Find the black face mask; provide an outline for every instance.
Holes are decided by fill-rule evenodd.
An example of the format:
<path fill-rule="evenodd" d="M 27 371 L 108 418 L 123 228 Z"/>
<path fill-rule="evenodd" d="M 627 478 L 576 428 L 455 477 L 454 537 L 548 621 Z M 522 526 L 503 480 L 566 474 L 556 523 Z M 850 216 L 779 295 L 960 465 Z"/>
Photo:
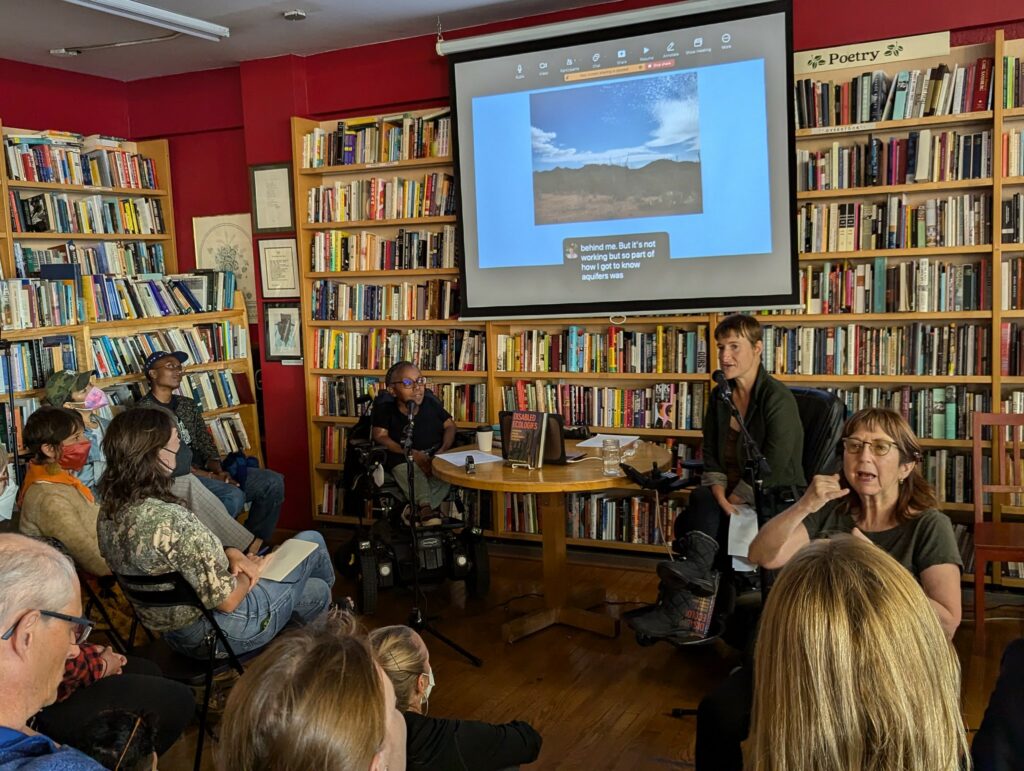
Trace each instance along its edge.
<path fill-rule="evenodd" d="M 189 445 L 182 442 L 176 454 L 176 460 L 174 469 L 171 474 L 172 478 L 180 477 L 191 473 L 193 457 L 193 453 Z"/>

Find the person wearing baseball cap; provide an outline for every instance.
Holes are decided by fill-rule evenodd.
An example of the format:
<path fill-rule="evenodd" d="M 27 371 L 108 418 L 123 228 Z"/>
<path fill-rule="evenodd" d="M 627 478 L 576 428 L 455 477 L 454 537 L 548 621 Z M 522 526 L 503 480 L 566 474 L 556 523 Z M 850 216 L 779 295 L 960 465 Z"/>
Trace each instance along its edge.
<path fill-rule="evenodd" d="M 221 500 L 229 514 L 237 518 L 241 513 L 246 502 L 252 503 L 244 526 L 257 538 L 249 551 L 253 551 L 273 535 L 284 499 L 284 478 L 279 472 L 263 468 L 249 468 L 242 487 L 222 468 L 220 455 L 203 418 L 203 411 L 196 401 L 175 393 L 183 378 L 183 364 L 188 358 L 186 353 L 179 351 L 156 351 L 147 358 L 144 371 L 151 392 L 140 400 L 140 405 L 153 404 L 170 410 L 176 415 L 182 448 L 187 447 L 192 453 L 192 472 L 206 488 Z"/>

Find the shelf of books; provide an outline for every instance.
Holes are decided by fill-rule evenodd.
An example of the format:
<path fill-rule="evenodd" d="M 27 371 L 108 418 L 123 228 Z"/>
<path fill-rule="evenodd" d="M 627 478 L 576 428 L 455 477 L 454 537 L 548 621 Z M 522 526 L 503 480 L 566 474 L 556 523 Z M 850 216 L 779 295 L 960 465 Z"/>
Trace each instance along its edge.
<path fill-rule="evenodd" d="M 365 406 L 357 397 L 378 392 L 387 369 L 401 359 L 412 360 L 431 381 L 431 388 L 462 428 L 488 421 L 485 325 L 459 322 L 458 268 L 455 259 L 455 205 L 448 110 L 426 110 L 394 115 L 372 116 L 320 122 L 293 117 L 292 125 L 296 219 L 303 287 L 302 306 L 314 519 L 337 522 L 355 522 L 342 512 L 341 475 L 347 438 Z"/>
<path fill-rule="evenodd" d="M 0 357 L 0 393 L 5 394 L 9 377 L 14 392 L 16 429 L 39 404 L 47 377 L 59 369 L 95 370 L 97 384 L 107 392 L 114 411 L 144 394 L 142 368 L 146 355 L 157 350 L 181 350 L 190 354 L 180 392 L 197 399 L 203 408 L 215 441 L 224 453 L 239 449 L 261 456 L 245 308 L 231 273 L 210 270 L 181 275 L 177 270 L 170 164 L 166 140 L 135 142 L 54 130 L 32 131 L 1 126 L 5 173 L 0 176 L 0 311 L 4 338 L 13 341 L 10 360 Z M 6 403 L 0 421 L 10 420 Z"/>
<path fill-rule="evenodd" d="M 1007 41 L 999 30 L 993 43 L 952 48 L 948 57 L 878 64 L 873 71 L 855 68 L 797 77 L 794 94 L 797 119 L 798 241 L 800 246 L 802 309 L 765 317 L 765 366 L 784 380 L 816 384 L 834 390 L 851 409 L 877 405 L 898 409 L 908 418 L 926 450 L 925 469 L 956 529 L 969 575 L 973 553 L 969 523 L 973 520 L 970 412 L 1023 410 L 1024 355 L 1024 213 L 1018 181 L 1022 174 L 1020 54 L 1024 53 L 1024 40 Z M 1004 565 L 993 572 L 993 583 L 1024 586 Z M 992 519 L 1002 519 L 1001 506 L 990 506 Z"/>

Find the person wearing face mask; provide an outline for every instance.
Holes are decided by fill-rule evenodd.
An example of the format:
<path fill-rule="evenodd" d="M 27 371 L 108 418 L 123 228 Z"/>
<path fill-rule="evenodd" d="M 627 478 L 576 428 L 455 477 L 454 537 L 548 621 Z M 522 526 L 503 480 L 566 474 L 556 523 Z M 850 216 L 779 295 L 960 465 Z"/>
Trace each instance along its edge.
<path fill-rule="evenodd" d="M 106 466 L 101 444 L 109 420 L 101 415 L 99 411 L 110 403 L 104 391 L 92 384 L 92 373 L 63 370 L 52 374 L 46 381 L 44 401 L 51 406 L 75 410 L 83 419 L 85 436 L 91 443 L 89 455 L 83 467 L 76 475 L 81 482 L 86 485 L 95 496 L 97 483 Z"/>
<path fill-rule="evenodd" d="M 100 576 L 111 573 L 99 550 L 96 528 L 99 509 L 92 491 L 75 476 L 87 462 L 91 447 L 81 418 L 77 412 L 60 407 L 42 406 L 28 417 L 24 429 L 24 442 L 32 457 L 26 468 L 18 499 L 20 507 L 19 529 L 25 535 L 51 537 L 61 542 L 78 566 L 91 574 Z"/>
<path fill-rule="evenodd" d="M 406 767 L 411 771 L 496 771 L 534 762 L 539 757 L 542 741 L 540 734 L 527 722 L 517 721 L 499 725 L 473 721 L 427 717 L 429 701 L 435 685 L 434 673 L 424 641 L 417 632 L 407 626 L 396 625 L 383 627 L 372 631 L 368 637 L 378 661 L 394 686 L 397 708 L 404 714 L 407 730 Z"/>
<path fill-rule="evenodd" d="M 171 571 L 180 573 L 214 615 L 235 653 L 244 653 L 265 646 L 291 619 L 304 624 L 321 615 L 330 605 L 335 572 L 321 534 L 307 530 L 294 538 L 315 544 L 314 550 L 281 581 L 262 580 L 260 576 L 266 561 L 274 557 L 248 557 L 237 549 L 225 548 L 208 528 L 171 493 L 170 486 L 181 443 L 173 413 L 163 409 L 137 407 L 115 416 L 109 425 L 103 447 L 109 466 L 100 481 L 101 511 L 97 528 L 101 552 L 115 572 L 126 575 L 161 575 Z M 193 606 L 135 608 L 139 617 L 149 630 L 161 633 L 165 642 L 178 652 L 197 658 L 207 658 L 212 628 L 200 611 Z"/>

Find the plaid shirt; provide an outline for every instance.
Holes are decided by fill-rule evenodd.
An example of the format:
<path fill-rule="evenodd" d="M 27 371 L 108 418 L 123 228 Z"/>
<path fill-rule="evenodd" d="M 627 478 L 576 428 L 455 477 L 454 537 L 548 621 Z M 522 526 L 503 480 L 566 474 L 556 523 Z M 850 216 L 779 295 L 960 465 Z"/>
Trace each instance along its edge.
<path fill-rule="evenodd" d="M 72 695 L 72 693 L 80 687 L 89 685 L 103 677 L 106 670 L 106 664 L 101 657 L 105 647 L 86 643 L 80 646 L 79 656 L 66 660 L 64 677 L 59 687 L 57 701 L 63 701 Z"/>

